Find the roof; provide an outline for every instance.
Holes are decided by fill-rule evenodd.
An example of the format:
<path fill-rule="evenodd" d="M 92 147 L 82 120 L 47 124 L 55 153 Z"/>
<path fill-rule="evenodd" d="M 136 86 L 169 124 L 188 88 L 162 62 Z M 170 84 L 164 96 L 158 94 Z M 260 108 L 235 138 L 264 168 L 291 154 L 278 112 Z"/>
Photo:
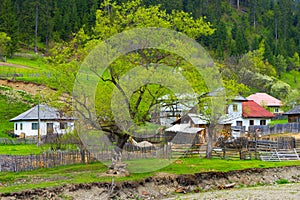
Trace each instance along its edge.
<path fill-rule="evenodd" d="M 270 112 L 255 102 L 250 100 L 251 101 L 243 102 L 242 103 L 242 116 L 246 118 L 272 118 L 276 116 Z"/>
<path fill-rule="evenodd" d="M 175 125 L 171 127 L 166 129 L 165 131 L 170 132 L 174 132 L 189 133 L 195 134 L 202 130 L 204 130 L 204 128 L 189 127 L 191 126 L 188 124 L 175 124 Z"/>
<path fill-rule="evenodd" d="M 256 93 L 254 94 L 253 94 L 247 97 L 248 100 L 252 100 L 256 102 L 256 103 L 260 105 L 271 106 L 282 106 L 283 104 L 282 102 L 274 97 L 271 96 L 265 93 Z"/>
<path fill-rule="evenodd" d="M 247 99 L 240 95 L 235 96 L 233 99 L 232 97 L 232 101 L 247 101 Z"/>
<path fill-rule="evenodd" d="M 286 115 L 289 115 L 300 114 L 300 105 L 297 106 L 288 111 L 282 114 Z"/>
<path fill-rule="evenodd" d="M 38 108 L 40 111 L 39 115 L 40 119 L 41 120 L 74 120 L 74 118 L 67 116 L 56 108 L 50 107 L 48 105 L 44 105 L 40 104 L 22 113 L 16 117 L 11 119 L 10 121 L 12 122 L 17 121 L 27 121 L 38 120 Z"/>
<path fill-rule="evenodd" d="M 191 113 L 186 114 L 190 117 L 193 123 L 194 124 L 199 125 L 208 124 L 208 120 L 205 116 L 201 115 L 199 115 L 192 113 Z"/>

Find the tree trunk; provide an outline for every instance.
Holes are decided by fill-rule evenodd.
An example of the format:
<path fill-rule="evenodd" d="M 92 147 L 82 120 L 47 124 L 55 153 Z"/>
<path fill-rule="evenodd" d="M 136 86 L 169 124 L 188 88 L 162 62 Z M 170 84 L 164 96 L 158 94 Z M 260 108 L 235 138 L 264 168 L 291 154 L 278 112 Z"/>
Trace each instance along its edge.
<path fill-rule="evenodd" d="M 34 52 L 37 53 L 38 53 L 37 44 L 38 30 L 38 24 L 39 16 L 38 18 L 39 10 L 38 5 L 36 5 L 36 9 L 35 24 L 35 31 L 34 46 Z"/>
<path fill-rule="evenodd" d="M 116 141 L 116 145 L 115 145 L 113 154 L 112 159 L 112 164 L 109 168 L 109 170 L 107 173 L 111 174 L 126 175 L 126 176 L 130 174 L 129 173 L 126 168 L 126 164 L 124 163 L 122 163 L 122 156 L 123 148 L 125 144 L 129 138 L 129 135 L 127 134 L 118 134 L 117 136 L 112 133 L 111 132 L 110 139 L 112 143 L 115 143 Z"/>
<path fill-rule="evenodd" d="M 208 132 L 207 136 L 208 134 L 207 142 L 206 157 L 207 158 L 209 159 L 212 158 L 212 154 L 213 144 L 215 134 L 217 126 L 216 123 L 210 123 L 208 126 Z"/>
<path fill-rule="evenodd" d="M 206 154 L 206 158 L 210 159 L 212 156 L 212 151 L 213 135 L 212 131 L 209 126 L 208 131 L 207 145 Z"/>

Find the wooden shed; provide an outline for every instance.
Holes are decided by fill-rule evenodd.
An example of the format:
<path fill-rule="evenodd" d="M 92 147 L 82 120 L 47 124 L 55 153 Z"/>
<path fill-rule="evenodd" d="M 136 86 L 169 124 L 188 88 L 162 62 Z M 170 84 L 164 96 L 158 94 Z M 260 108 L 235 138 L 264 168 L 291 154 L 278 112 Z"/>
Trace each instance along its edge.
<path fill-rule="evenodd" d="M 288 122 L 291 123 L 295 122 L 299 123 L 300 121 L 300 105 L 297 106 L 288 111 L 283 114 L 288 116 Z"/>

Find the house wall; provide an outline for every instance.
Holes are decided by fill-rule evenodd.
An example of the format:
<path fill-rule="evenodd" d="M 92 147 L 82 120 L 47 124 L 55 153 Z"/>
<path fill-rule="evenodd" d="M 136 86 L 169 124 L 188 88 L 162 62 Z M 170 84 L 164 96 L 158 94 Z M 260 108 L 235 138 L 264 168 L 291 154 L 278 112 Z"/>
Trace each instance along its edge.
<path fill-rule="evenodd" d="M 242 103 L 240 102 L 234 102 L 228 105 L 228 113 L 231 114 L 238 114 L 242 115 Z M 237 109 L 234 109 L 235 108 Z"/>
<path fill-rule="evenodd" d="M 261 118 L 246 118 L 245 120 L 244 118 L 243 125 L 244 126 L 246 126 L 246 130 L 249 130 L 250 122 L 250 120 L 253 120 L 254 124 L 252 125 L 261 125 L 261 120 L 265 120 L 266 122 L 265 126 L 266 125 L 268 125 L 271 121 L 271 119 Z"/>
<path fill-rule="evenodd" d="M 247 130 L 249 130 L 250 122 L 250 120 L 253 120 L 254 124 L 252 125 L 260 125 L 261 120 L 266 120 L 266 125 L 270 123 L 271 121 L 271 119 L 261 118 L 242 118 L 242 102 L 233 102 L 232 104 L 228 105 L 228 114 L 232 116 L 237 116 L 239 117 L 235 117 L 231 122 L 233 127 L 234 126 L 239 126 L 240 122 L 243 124 L 241 125 L 246 127 L 244 128 Z M 234 108 L 234 103 L 236 106 L 235 105 L 236 111 Z"/>
<path fill-rule="evenodd" d="M 60 129 L 60 122 L 54 121 L 41 121 L 40 124 L 40 132 L 41 136 L 46 135 L 47 135 L 47 123 L 53 123 L 53 134 L 64 134 L 73 130 L 74 130 L 74 122 L 62 122 L 64 123 L 68 124 L 67 125 L 65 129 Z M 25 133 L 25 136 L 38 136 L 38 131 L 37 129 L 35 130 L 32 129 L 32 123 L 37 123 L 37 121 L 21 121 L 17 122 L 14 122 L 14 134 L 19 135 L 20 137 L 21 133 Z"/>
<path fill-rule="evenodd" d="M 267 111 L 268 109 L 271 113 L 276 114 L 282 114 L 284 111 L 280 108 L 282 107 L 276 106 L 268 106 Z"/>

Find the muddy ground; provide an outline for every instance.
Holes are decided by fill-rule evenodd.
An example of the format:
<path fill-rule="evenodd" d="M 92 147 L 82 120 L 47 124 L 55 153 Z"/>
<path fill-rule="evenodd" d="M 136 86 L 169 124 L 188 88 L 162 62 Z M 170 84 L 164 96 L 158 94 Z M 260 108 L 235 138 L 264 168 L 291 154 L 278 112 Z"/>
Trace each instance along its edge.
<path fill-rule="evenodd" d="M 300 183 L 300 166 L 293 167 L 286 167 L 262 169 L 250 169 L 238 171 L 224 172 L 211 172 L 199 173 L 188 175 L 175 175 L 160 173 L 153 177 L 150 177 L 140 181 L 127 181 L 116 183 L 111 182 L 101 183 L 71 184 L 57 187 L 42 189 L 34 189 L 20 192 L 1 194 L 1 200 L 16 199 L 102 199 L 152 199 L 177 198 L 180 194 L 180 198 L 195 199 L 240 199 L 231 195 L 235 191 L 239 196 L 245 188 L 251 186 L 260 186 L 255 193 L 262 192 L 263 195 L 267 195 L 267 193 L 265 185 L 272 185 L 273 187 L 282 183 Z M 285 191 L 291 195 L 299 194 L 299 190 L 293 191 L 284 190 L 280 192 L 283 196 Z M 269 199 L 261 197 L 252 198 L 249 193 L 248 197 L 240 198 L 241 199 Z M 214 197 L 215 192 L 225 192 L 218 195 Z M 228 189 L 232 187 L 237 188 L 244 188 L 239 190 L 233 189 Z M 292 195 L 291 197 L 285 199 L 294 199 Z M 299 184 L 293 185 L 297 188 Z M 196 195 L 194 196 L 186 196 L 188 195 Z"/>

